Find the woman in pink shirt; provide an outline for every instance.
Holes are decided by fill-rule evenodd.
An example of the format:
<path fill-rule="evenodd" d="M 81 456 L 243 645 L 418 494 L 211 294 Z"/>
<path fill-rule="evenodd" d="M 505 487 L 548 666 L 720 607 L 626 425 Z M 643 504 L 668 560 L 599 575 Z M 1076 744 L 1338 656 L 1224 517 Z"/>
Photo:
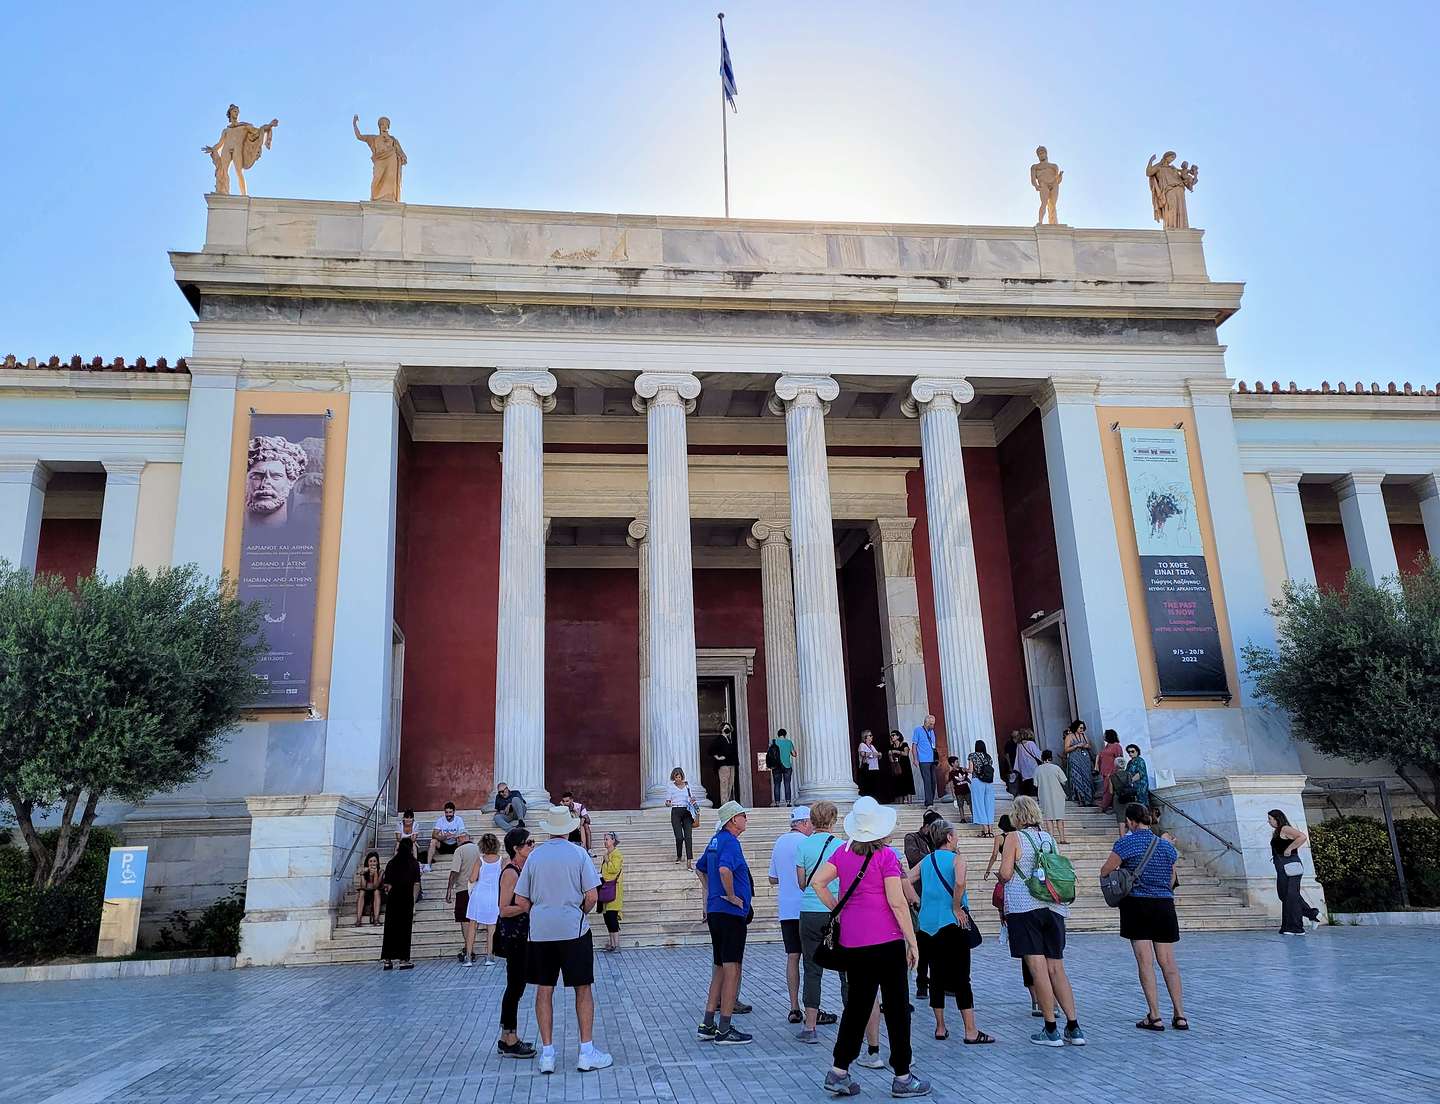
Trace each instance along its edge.
<path fill-rule="evenodd" d="M 931 1084 L 911 1074 L 910 1011 L 907 973 L 918 961 L 916 939 L 904 890 L 904 877 L 898 857 L 887 844 L 897 820 L 896 809 L 880 805 L 872 796 L 861 796 L 843 822 L 849 843 L 836 851 L 813 875 L 810 884 L 822 902 L 834 912 L 838 907 L 839 941 L 849 982 L 830 1069 L 821 1087 L 835 1095 L 850 1095 L 860 1090 L 849 1074 L 849 1065 L 860 1057 L 862 1039 L 879 992 L 891 1045 L 892 1097 L 927 1096 Z M 868 1068 L 884 1068 L 877 1053 L 870 1053 L 859 1063 Z M 839 878 L 839 897 L 831 893 L 830 884 Z"/>

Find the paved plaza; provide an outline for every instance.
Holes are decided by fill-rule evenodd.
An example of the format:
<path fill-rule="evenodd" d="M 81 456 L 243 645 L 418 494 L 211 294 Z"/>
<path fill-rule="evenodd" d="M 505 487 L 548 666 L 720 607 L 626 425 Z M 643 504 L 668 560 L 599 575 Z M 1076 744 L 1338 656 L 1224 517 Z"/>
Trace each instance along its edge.
<path fill-rule="evenodd" d="M 637 950 L 597 958 L 598 1042 L 615 1055 L 616 1066 L 600 1073 L 576 1073 L 574 1014 L 564 1016 L 556 1075 L 539 1076 L 534 1063 L 500 1059 L 493 1048 L 503 970 L 428 961 L 409 973 L 383 973 L 378 966 L 256 969 L 173 978 L 15 985 L 0 987 L 0 1032 L 7 1060 L 0 1100 L 44 1104 L 126 1101 L 137 1104 L 564 1101 L 727 1102 L 819 1100 L 834 1028 L 821 1048 L 797 1045 L 787 1024 L 781 948 L 772 944 L 752 948 L 743 993 L 756 1009 L 741 1022 L 757 1036 L 754 1046 L 722 1049 L 693 1040 L 710 964 L 705 949 Z M 933 1042 L 928 1007 L 915 1011 L 916 1071 L 934 1081 L 937 1101 L 995 1102 L 1118 1099 L 1224 1102 L 1411 1101 L 1432 1098 L 1440 1072 L 1429 1005 L 1440 980 L 1440 942 L 1431 931 L 1341 928 L 1294 940 L 1261 933 L 1195 935 L 1180 944 L 1192 1032 L 1141 1033 L 1132 1026 L 1143 1010 L 1128 945 L 1111 935 L 1074 936 L 1068 955 L 1089 1047 L 1043 1050 L 1024 1041 L 1033 1025 L 1015 964 L 994 940 L 977 952 L 976 991 L 980 1025 L 1001 1039 L 994 1047 L 961 1046 L 958 1015 L 948 1043 Z M 855 1068 L 865 1099 L 888 1099 L 889 1075 Z M 534 1040 L 533 1007 L 522 1005 L 522 1034 Z M 1128 1066 L 1140 1080 L 1129 1089 L 1116 1084 L 1117 1071 Z"/>

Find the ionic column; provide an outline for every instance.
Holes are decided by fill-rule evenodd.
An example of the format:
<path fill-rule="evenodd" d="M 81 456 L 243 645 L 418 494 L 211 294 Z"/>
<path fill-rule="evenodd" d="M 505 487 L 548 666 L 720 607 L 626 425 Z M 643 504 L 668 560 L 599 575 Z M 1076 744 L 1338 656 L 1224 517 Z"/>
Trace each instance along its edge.
<path fill-rule="evenodd" d="M 799 703 L 800 699 L 790 541 L 783 526 L 762 520 L 753 524 L 746 544 L 760 551 L 763 613 L 767 708 L 770 729 L 767 740 L 783 727 L 798 749 L 804 742 Z M 805 755 L 801 754 L 796 761 L 803 775 Z"/>
<path fill-rule="evenodd" d="M 1356 472 L 1344 477 L 1335 484 L 1347 548 L 1352 567 L 1361 569 L 1372 584 L 1377 585 L 1386 579 L 1399 576 L 1399 566 L 1382 491 L 1383 472 Z"/>
<path fill-rule="evenodd" d="M 96 574 L 120 578 L 129 572 L 132 560 L 137 520 L 141 477 L 146 463 L 143 459 L 103 459 L 106 476 L 96 563 Z"/>
<path fill-rule="evenodd" d="M 1421 513 L 1428 549 L 1432 557 L 1440 559 L 1440 473 L 1425 476 L 1415 487 Z"/>
<path fill-rule="evenodd" d="M 645 700 L 647 753 L 643 804 L 662 804 L 670 772 L 678 765 L 692 781 L 699 779 L 699 738 L 686 417 L 693 409 L 701 388 L 698 379 L 688 373 L 644 373 L 636 379 L 633 404 L 647 419 L 648 524 L 648 692 Z"/>
<path fill-rule="evenodd" d="M 961 405 L 974 398 L 974 388 L 964 380 L 920 378 L 911 383 L 911 397 L 901 409 L 921 422 L 922 457 L 945 728 L 951 754 L 965 754 L 980 740 L 994 752 L 995 732 L 974 545 L 958 420 Z"/>
<path fill-rule="evenodd" d="M 522 792 L 531 804 L 550 801 L 545 785 L 544 710 L 544 657 L 545 523 L 543 511 L 543 413 L 553 408 L 557 381 L 545 370 L 497 370 L 489 378 L 493 407 L 503 413 L 503 426 L 496 692 L 495 778 Z"/>
<path fill-rule="evenodd" d="M 923 656 L 918 590 L 914 570 L 912 537 L 915 519 L 910 517 L 888 517 L 875 519 L 867 529 L 873 551 L 880 617 L 889 727 L 908 734 L 921 724 L 929 711 Z"/>
<path fill-rule="evenodd" d="M 641 517 L 630 522 L 625 543 L 636 550 L 638 562 L 638 681 L 640 706 L 639 717 L 640 739 L 639 743 L 640 775 L 643 807 L 645 790 L 651 777 L 649 735 L 649 723 L 647 705 L 649 698 L 649 556 L 648 523 Z"/>
<path fill-rule="evenodd" d="M 1273 471 L 1266 473 L 1272 491 L 1287 576 L 1293 582 L 1315 584 L 1315 572 L 1299 487 L 1302 473 L 1297 471 Z"/>
<path fill-rule="evenodd" d="M 826 376 L 785 375 L 776 382 L 770 409 L 784 412 L 786 426 L 797 659 L 800 694 L 800 792 L 803 800 L 849 800 L 855 797 L 841 633 L 824 420 L 828 405 L 840 393 L 836 381 Z"/>
<path fill-rule="evenodd" d="M 51 471 L 37 459 L 4 457 L 0 461 L 0 560 L 8 561 L 11 567 L 24 569 L 33 573 L 35 569 L 45 492 Z"/>

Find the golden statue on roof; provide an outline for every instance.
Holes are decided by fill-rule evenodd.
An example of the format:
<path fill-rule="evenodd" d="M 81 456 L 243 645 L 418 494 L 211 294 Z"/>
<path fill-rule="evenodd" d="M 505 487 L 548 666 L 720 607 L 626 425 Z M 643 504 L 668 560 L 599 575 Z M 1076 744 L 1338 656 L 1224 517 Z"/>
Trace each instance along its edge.
<path fill-rule="evenodd" d="M 258 161 L 263 149 L 271 146 L 273 128 L 278 126 L 278 119 L 273 119 L 267 124 L 257 127 L 247 122 L 239 121 L 239 107 L 231 103 L 227 110 L 227 123 L 215 145 L 202 147 L 202 151 L 210 156 L 215 167 L 215 194 L 229 195 L 229 167 L 233 162 L 240 195 L 248 195 L 243 171 L 250 168 Z"/>

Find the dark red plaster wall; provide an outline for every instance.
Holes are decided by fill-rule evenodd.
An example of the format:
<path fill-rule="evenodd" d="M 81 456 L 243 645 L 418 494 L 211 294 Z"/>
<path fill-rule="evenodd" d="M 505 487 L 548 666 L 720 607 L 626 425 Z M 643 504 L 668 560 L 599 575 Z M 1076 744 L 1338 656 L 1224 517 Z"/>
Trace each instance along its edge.
<path fill-rule="evenodd" d="M 1006 732 L 1030 723 L 1027 687 L 1018 633 L 1015 602 L 1012 590 L 999 457 L 996 449 L 970 448 L 963 451 L 972 525 L 975 536 L 977 571 L 992 698 L 992 714 L 997 731 Z M 927 515 L 925 509 L 923 471 L 914 471 L 907 478 L 910 509 L 916 520 L 914 551 L 928 696 L 946 749 L 951 749 L 945 729 L 943 696 L 940 681 Z"/>
<path fill-rule="evenodd" d="M 1350 559 L 1341 524 L 1308 522 L 1306 525 L 1316 577 L 1317 586 L 1327 589 L 1342 590 L 1350 565 Z"/>
<path fill-rule="evenodd" d="M 471 809 L 485 801 L 493 782 L 495 663 L 498 592 L 500 462 L 497 444 L 425 443 L 414 446 L 401 493 L 406 531 L 404 570 L 409 577 L 402 589 L 406 651 L 399 794 L 401 804 L 436 810 L 449 798 Z"/>
<path fill-rule="evenodd" d="M 887 692 L 883 686 L 878 686 L 884 666 L 874 550 L 860 548 L 839 571 L 839 583 L 846 664 L 853 764 L 854 746 L 858 745 L 860 731 L 868 727 L 876 734 L 877 742 L 882 744 L 889 729 Z"/>
<path fill-rule="evenodd" d="M 1429 549 L 1423 524 L 1399 523 L 1392 523 L 1390 527 L 1397 557 L 1399 568 L 1402 573 L 1413 574 L 1418 570 L 1417 562 L 1422 554 L 1434 551 Z"/>
<path fill-rule="evenodd" d="M 553 569 L 546 572 L 546 782 L 554 798 L 571 789 L 583 803 L 594 808 L 638 809 L 641 799 L 640 760 L 639 639 L 638 572 L 620 569 Z"/>
<path fill-rule="evenodd" d="M 1038 609 L 1050 613 L 1064 606 L 1040 413 L 1035 410 L 1007 436 L 998 448 L 1005 526 L 1010 556 L 1013 602 L 1017 626 L 1022 630 L 1030 624 L 1030 615 Z"/>
<path fill-rule="evenodd" d="M 36 562 L 36 573 L 58 574 L 63 577 L 67 585 L 73 588 L 78 578 L 94 574 L 97 561 L 100 520 L 87 518 L 43 518 L 40 528 Z"/>
<path fill-rule="evenodd" d="M 770 775 L 756 769 L 756 753 L 767 749 L 770 734 L 766 699 L 763 606 L 759 568 L 752 570 L 700 569 L 693 572 L 697 648 L 743 647 L 756 649 L 753 674 L 748 681 L 748 715 L 750 742 L 749 770 L 751 774 L 755 805 L 770 805 Z"/>

